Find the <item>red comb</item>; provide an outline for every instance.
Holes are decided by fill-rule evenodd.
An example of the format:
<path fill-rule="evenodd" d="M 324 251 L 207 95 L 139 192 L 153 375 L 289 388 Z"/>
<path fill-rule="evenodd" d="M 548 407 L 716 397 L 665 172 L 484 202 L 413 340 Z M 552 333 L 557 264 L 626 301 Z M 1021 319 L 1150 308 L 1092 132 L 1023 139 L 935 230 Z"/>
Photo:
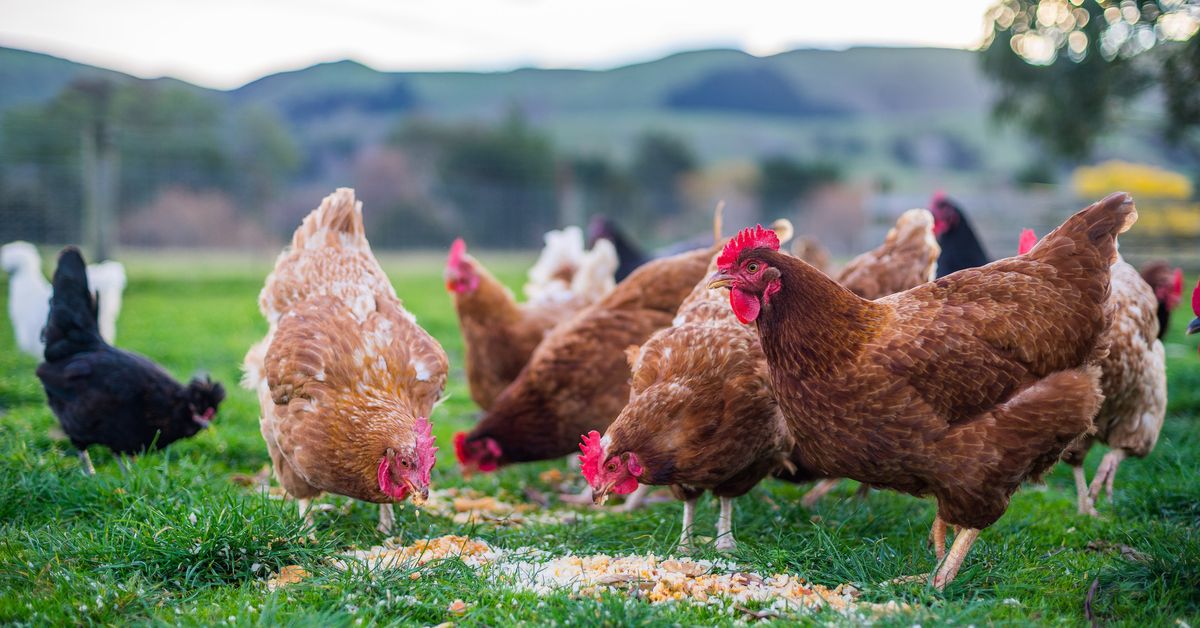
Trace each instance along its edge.
<path fill-rule="evenodd" d="M 422 481 L 428 484 L 431 478 L 431 471 L 436 461 L 436 453 L 439 449 L 435 446 L 435 439 L 432 434 L 432 423 L 423 417 L 418 417 L 415 424 L 414 429 L 416 435 L 415 448 L 418 464 L 418 469 Z"/>
<path fill-rule="evenodd" d="M 465 241 L 461 238 L 457 238 L 452 244 L 450 250 L 447 262 L 447 266 L 456 266 L 460 264 L 466 251 Z"/>
<path fill-rule="evenodd" d="M 600 442 L 601 436 L 598 431 L 592 430 L 588 434 L 581 436 L 582 440 L 580 445 L 580 449 L 583 453 L 580 457 L 581 467 L 581 471 L 589 483 L 592 484 L 596 481 L 602 462 L 603 448 Z"/>
<path fill-rule="evenodd" d="M 946 200 L 946 193 L 942 190 L 937 190 L 932 197 L 930 203 L 930 207 L 940 204 Z"/>
<path fill-rule="evenodd" d="M 1021 256 L 1027 253 L 1038 243 L 1038 238 L 1032 229 L 1024 229 L 1021 233 L 1019 241 L 1019 248 L 1018 252 Z"/>
<path fill-rule="evenodd" d="M 466 434 L 465 432 L 459 432 L 454 435 L 454 443 L 456 459 L 460 465 L 466 464 L 467 462 L 466 454 L 465 450 Z"/>
<path fill-rule="evenodd" d="M 777 234 L 772 230 L 765 228 L 760 224 L 752 228 L 745 228 L 727 243 L 717 261 L 718 267 L 723 270 L 727 269 L 735 263 L 743 249 L 768 248 L 777 252 L 781 246 Z"/>
<path fill-rule="evenodd" d="M 1198 317 L 1200 317 L 1200 281 L 1198 281 L 1196 286 L 1193 291 L 1192 298 L 1192 305 L 1193 313 Z"/>
<path fill-rule="evenodd" d="M 1181 298 L 1183 289 L 1183 272 L 1181 268 L 1178 267 L 1174 269 L 1172 278 L 1171 295 L 1171 307 L 1177 304 Z"/>

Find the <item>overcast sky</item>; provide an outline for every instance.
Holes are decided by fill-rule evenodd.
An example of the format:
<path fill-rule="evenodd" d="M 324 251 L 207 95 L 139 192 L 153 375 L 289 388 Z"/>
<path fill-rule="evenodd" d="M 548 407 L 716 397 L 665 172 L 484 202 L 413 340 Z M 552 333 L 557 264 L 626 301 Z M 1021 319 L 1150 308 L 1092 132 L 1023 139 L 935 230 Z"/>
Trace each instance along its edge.
<path fill-rule="evenodd" d="M 648 60 L 673 52 L 708 47 L 736 47 L 760 56 L 798 47 L 839 48 L 858 44 L 975 48 L 983 37 L 983 14 L 993 0 L 255 0 L 0 0 L 0 45 L 35 50 L 147 77 L 170 75 L 206 86 L 231 88 L 272 72 L 304 67 L 319 62 L 351 58 L 382 70 L 502 70 L 520 67 L 601 68 Z"/>

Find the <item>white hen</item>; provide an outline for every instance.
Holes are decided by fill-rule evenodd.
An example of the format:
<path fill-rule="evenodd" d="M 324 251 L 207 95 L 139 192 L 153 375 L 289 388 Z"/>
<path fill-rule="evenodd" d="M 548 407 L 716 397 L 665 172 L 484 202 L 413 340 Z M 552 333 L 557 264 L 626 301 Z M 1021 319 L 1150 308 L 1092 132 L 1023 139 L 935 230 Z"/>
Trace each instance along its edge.
<path fill-rule="evenodd" d="M 41 272 L 41 259 L 35 247 L 28 242 L 16 241 L 0 247 L 0 265 L 9 275 L 9 297 L 8 308 L 18 346 L 21 351 L 40 360 L 43 358 L 44 346 L 41 333 L 47 319 L 52 288 Z"/>
<path fill-rule="evenodd" d="M 614 247 L 607 241 L 600 241 L 589 251 L 585 250 L 582 230 L 576 226 L 569 226 L 559 230 L 548 231 L 544 236 L 545 245 L 535 263 L 528 272 L 528 280 L 523 290 L 531 303 L 564 302 L 580 299 L 585 303 L 596 302 L 615 287 L 614 274 L 618 265 L 618 258 Z"/>
<path fill-rule="evenodd" d="M 44 345 L 41 335 L 47 319 L 52 288 L 42 272 L 42 261 L 35 246 L 25 241 L 15 241 L 0 247 L 0 265 L 9 275 L 9 313 L 20 350 L 39 360 L 43 358 Z M 112 260 L 87 266 L 88 282 L 99 303 L 98 321 L 102 337 L 110 344 L 116 344 L 116 322 L 119 317 L 126 280 L 125 269 L 121 263 Z"/>

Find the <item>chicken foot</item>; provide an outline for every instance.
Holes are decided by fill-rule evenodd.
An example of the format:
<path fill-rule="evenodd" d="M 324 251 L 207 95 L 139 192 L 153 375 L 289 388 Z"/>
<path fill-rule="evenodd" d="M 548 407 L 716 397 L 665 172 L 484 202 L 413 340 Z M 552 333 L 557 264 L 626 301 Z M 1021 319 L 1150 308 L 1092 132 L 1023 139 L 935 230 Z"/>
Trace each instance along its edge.
<path fill-rule="evenodd" d="M 732 530 L 732 520 L 733 502 L 734 498 L 726 497 L 719 497 L 720 512 L 717 524 L 717 538 L 715 546 L 718 551 L 732 551 L 736 549 L 736 542 Z"/>
<path fill-rule="evenodd" d="M 88 453 L 86 449 L 79 452 L 78 457 L 79 457 L 84 475 L 90 477 L 95 475 L 95 469 Z"/>
<path fill-rule="evenodd" d="M 1089 494 L 1093 502 L 1098 499 L 1102 485 L 1104 487 L 1110 504 L 1113 499 L 1113 486 L 1117 469 L 1121 461 L 1127 457 L 1127 452 L 1122 449 L 1111 449 L 1103 458 L 1090 486 Z"/>
<path fill-rule="evenodd" d="M 377 530 L 386 535 L 390 536 L 395 526 L 395 517 L 393 505 L 390 503 L 380 503 L 379 522 Z"/>
<path fill-rule="evenodd" d="M 954 580 L 966 556 L 980 533 L 980 529 L 966 528 L 957 533 L 949 552 L 941 563 L 933 579 L 933 587 L 939 591 L 943 590 L 947 584 Z"/>
<path fill-rule="evenodd" d="M 1077 504 L 1079 514 L 1084 514 L 1094 516 L 1098 516 L 1099 512 L 1095 509 L 1093 497 L 1089 493 L 1089 488 L 1083 467 L 1081 465 L 1072 467 L 1077 491 Z"/>
<path fill-rule="evenodd" d="M 683 520 L 681 538 L 679 544 L 679 551 L 685 553 L 691 550 L 691 533 L 694 522 L 695 509 L 698 498 L 693 497 L 684 501 Z"/>

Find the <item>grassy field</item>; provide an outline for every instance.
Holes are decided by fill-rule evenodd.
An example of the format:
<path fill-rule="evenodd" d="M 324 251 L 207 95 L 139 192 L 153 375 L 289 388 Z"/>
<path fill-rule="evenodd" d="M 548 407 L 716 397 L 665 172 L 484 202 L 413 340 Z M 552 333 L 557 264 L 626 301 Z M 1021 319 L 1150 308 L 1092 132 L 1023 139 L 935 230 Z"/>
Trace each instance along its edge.
<path fill-rule="evenodd" d="M 231 481 L 236 474 L 255 474 L 269 461 L 258 430 L 256 401 L 236 385 L 243 353 L 265 330 L 255 299 L 270 263 L 260 259 L 236 263 L 156 262 L 146 259 L 129 264 L 131 279 L 119 325 L 119 345 L 148 355 L 182 378 L 203 369 L 225 382 L 230 393 L 211 429 L 164 452 L 141 456 L 125 476 L 107 451 L 93 450 L 98 476 L 85 478 L 69 444 L 54 436 L 55 423 L 34 373 L 35 361 L 17 353 L 6 320 L 0 337 L 0 622 L 40 624 L 127 623 L 348 625 L 404 623 L 430 625 L 450 621 L 471 625 L 542 624 L 726 624 L 753 618 L 686 603 L 652 605 L 618 592 L 581 598 L 564 592 L 543 596 L 517 591 L 452 559 L 425 566 L 418 580 L 407 569 L 375 573 L 335 571 L 324 559 L 348 548 L 379 544 L 375 507 L 324 497 L 342 511 L 316 513 L 316 540 L 307 540 L 294 504 L 268 498 Z M 1060 466 L 1041 485 L 1017 493 L 1007 514 L 981 536 L 957 581 L 942 594 L 918 584 L 881 584 L 899 576 L 930 572 L 935 560 L 924 542 L 933 514 L 933 503 L 882 491 L 859 501 L 849 481 L 812 512 L 797 503 L 804 488 L 766 481 L 736 505 L 735 528 L 740 545 L 732 560 L 759 573 L 792 573 L 820 584 L 855 583 L 867 601 L 908 601 L 916 609 L 880 619 L 882 624 L 1085 624 L 1085 598 L 1095 582 L 1090 609 L 1099 623 L 1200 626 L 1200 357 L 1182 333 L 1188 314 L 1181 311 L 1168 338 L 1171 398 L 1167 423 L 1156 451 L 1148 459 L 1127 461 L 1119 471 L 1115 504 L 1102 503 L 1100 520 L 1076 516 L 1070 473 Z M 442 450 L 434 476 L 434 487 L 466 486 L 516 500 L 527 485 L 552 493 L 538 475 L 564 461 L 524 466 L 465 481 L 455 467 L 449 436 L 472 424 L 476 410 L 466 394 L 456 322 L 435 261 L 394 258 L 384 263 L 406 305 L 444 345 L 451 357 L 450 399 L 432 417 Z M 501 548 L 538 547 L 554 553 L 671 553 L 679 536 L 680 506 L 668 501 L 634 513 L 588 517 L 577 523 L 518 527 L 464 526 L 405 507 L 397 516 L 406 541 L 452 533 L 475 536 Z M 314 575 L 303 582 L 271 593 L 264 580 L 284 565 L 300 564 Z M 785 613 L 777 622 L 848 623 L 828 611 L 819 614 Z M 715 520 L 715 502 L 701 501 L 698 535 L 709 535 Z M 516 286 L 523 266 L 510 259 L 498 271 Z M 446 610 L 455 598 L 469 603 L 465 616 Z M 1090 475 L 1104 450 L 1098 447 L 1087 462 Z M 0 283 L 0 309 L 6 310 L 7 284 Z M 707 547 L 701 557 L 719 556 Z"/>

